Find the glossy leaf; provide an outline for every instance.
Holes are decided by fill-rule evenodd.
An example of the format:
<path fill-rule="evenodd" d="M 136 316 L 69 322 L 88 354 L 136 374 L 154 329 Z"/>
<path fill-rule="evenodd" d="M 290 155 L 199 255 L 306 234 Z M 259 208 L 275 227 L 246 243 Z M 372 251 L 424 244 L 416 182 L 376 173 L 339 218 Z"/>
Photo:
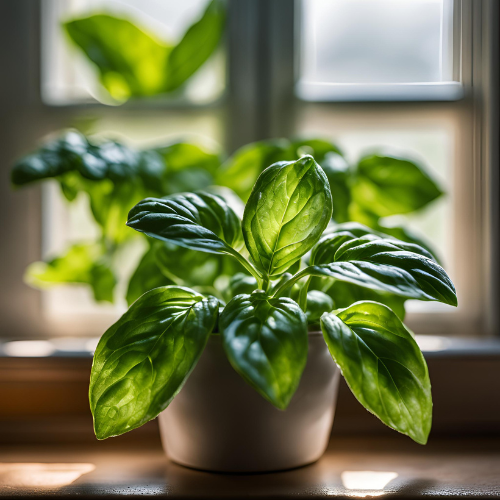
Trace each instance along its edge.
<path fill-rule="evenodd" d="M 319 288 L 325 293 L 333 299 L 334 306 L 331 310 L 336 309 L 345 308 L 356 302 L 363 301 L 372 301 L 380 303 L 388 307 L 403 321 L 405 317 L 405 304 L 406 298 L 401 296 L 373 289 L 363 287 L 349 282 L 336 280 L 331 279 L 331 283 Z"/>
<path fill-rule="evenodd" d="M 189 289 L 180 287 L 161 287 L 150 291 L 138 299 L 122 317 L 102 335 L 94 355 L 89 392 L 90 405 L 94 419 L 94 430 L 98 439 L 119 435 L 142 425 L 155 417 L 166 408 L 180 390 L 196 364 L 216 323 L 219 304 L 215 298 L 206 298 Z"/>
<path fill-rule="evenodd" d="M 334 308 L 334 303 L 331 297 L 325 293 L 317 290 L 309 290 L 307 294 L 307 304 L 306 315 L 309 325 L 319 322 L 319 320 L 324 313 L 332 311 Z"/>
<path fill-rule="evenodd" d="M 355 222 L 348 222 L 341 224 L 337 224 L 331 233 L 329 233 L 324 237 L 327 238 L 336 233 L 348 233 L 355 237 L 361 237 L 369 235 L 378 238 L 389 241 L 403 250 L 407 250 L 424 256 L 436 261 L 436 259 L 426 246 L 421 245 L 419 239 L 411 240 L 411 236 L 406 239 L 402 239 L 398 238 L 398 231 L 394 231 L 393 234 L 388 233 L 384 233 L 381 226 L 377 226 L 382 230 L 377 230 Z"/>
<path fill-rule="evenodd" d="M 293 300 L 286 298 L 273 299 L 268 297 L 260 290 L 250 294 L 238 295 L 227 304 L 219 320 L 219 327 L 223 340 L 223 345 L 229 360 L 236 371 L 265 398 L 279 409 L 285 410 L 297 388 L 306 363 L 308 345 L 306 317 L 299 307 Z"/>
<path fill-rule="evenodd" d="M 441 263 L 436 253 L 427 240 L 421 237 L 407 227 L 393 225 L 389 226 L 384 224 L 383 221 L 379 221 L 377 226 L 380 233 L 387 235 L 402 241 L 416 245 L 427 251 L 427 255 L 438 263 Z"/>
<path fill-rule="evenodd" d="M 225 12 L 223 4 L 221 0 L 212 0 L 205 11 L 201 18 L 191 26 L 188 29 L 178 44 L 174 47 L 169 55 L 166 69 L 167 77 L 164 90 L 168 92 L 176 89 L 186 82 L 207 60 L 217 47 L 221 38 L 223 31 L 225 19 Z"/>
<path fill-rule="evenodd" d="M 237 295 L 244 294 L 250 294 L 257 289 L 257 282 L 254 277 L 244 273 L 238 273 L 230 277 L 229 284 L 230 292 L 233 297 Z"/>
<path fill-rule="evenodd" d="M 55 285 L 66 283 L 77 284 L 85 284 L 91 286 L 95 301 L 102 301 L 113 302 L 113 297 L 116 279 L 104 257 L 103 248 L 97 244 L 74 244 L 64 254 L 44 262 L 33 262 L 26 271 L 25 279 L 29 284 L 37 288 L 45 289 Z"/>
<path fill-rule="evenodd" d="M 148 198 L 140 202 L 130 211 L 127 225 L 152 237 L 173 243 L 186 248 L 212 253 L 218 253 L 235 254 L 235 248 L 241 247 L 241 228 L 239 219 L 222 198 L 206 193 L 200 192 L 175 195 L 160 199 L 154 198 Z"/>
<path fill-rule="evenodd" d="M 409 213 L 420 209 L 436 199 L 443 194 L 437 183 L 423 167 L 415 162 L 392 156 L 369 155 L 359 161 L 352 187 L 352 195 L 354 200 L 359 206 L 380 217 Z"/>
<path fill-rule="evenodd" d="M 311 156 L 305 156 L 294 162 L 280 162 L 271 166 L 262 173 L 254 187 L 245 209 L 242 225 L 246 246 L 254 262 L 267 275 L 274 276 L 285 271 L 311 249 L 318 240 L 330 220 L 332 211 L 332 201 L 328 181 L 323 171 Z"/>
<path fill-rule="evenodd" d="M 410 437 L 418 443 L 425 444 L 431 427 L 432 415 L 431 387 L 427 367 L 423 356 L 414 338 L 395 314 L 387 307 L 374 302 L 359 302 L 341 311 L 323 315 L 321 322 L 324 337 L 333 358 L 340 368 L 345 379 L 354 395 L 363 406 L 390 427 Z"/>
<path fill-rule="evenodd" d="M 366 287 L 399 295 L 408 298 L 437 301 L 456 306 L 457 302 L 454 286 L 447 274 L 436 262 L 422 255 L 406 250 L 407 243 L 401 244 L 396 241 L 385 240 L 369 235 L 358 238 L 353 238 L 351 233 L 335 233 L 324 238 L 314 249 L 311 256 L 311 266 L 303 271 L 304 275 L 324 276 Z"/>

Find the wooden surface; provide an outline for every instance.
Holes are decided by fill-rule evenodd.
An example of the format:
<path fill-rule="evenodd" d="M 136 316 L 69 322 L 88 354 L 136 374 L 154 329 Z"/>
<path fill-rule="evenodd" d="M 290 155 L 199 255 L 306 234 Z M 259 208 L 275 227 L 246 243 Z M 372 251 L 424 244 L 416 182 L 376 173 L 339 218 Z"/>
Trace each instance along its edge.
<path fill-rule="evenodd" d="M 334 437 L 324 457 L 313 465 L 285 472 L 266 474 L 228 475 L 208 473 L 185 468 L 172 463 L 165 456 L 158 442 L 144 446 L 118 445 L 111 440 L 96 443 L 91 446 L 39 447 L 19 446 L 3 446 L 0 452 L 0 498 L 47 497 L 71 498 L 109 497 L 123 494 L 129 497 L 162 496 L 175 499 L 200 498 L 327 498 L 335 497 L 354 498 L 386 496 L 392 498 L 500 498 L 500 438 L 433 439 L 425 448 L 413 443 L 405 437 L 395 435 L 391 437 L 372 437 L 360 438 Z M 377 483 L 388 481 L 382 489 Z"/>

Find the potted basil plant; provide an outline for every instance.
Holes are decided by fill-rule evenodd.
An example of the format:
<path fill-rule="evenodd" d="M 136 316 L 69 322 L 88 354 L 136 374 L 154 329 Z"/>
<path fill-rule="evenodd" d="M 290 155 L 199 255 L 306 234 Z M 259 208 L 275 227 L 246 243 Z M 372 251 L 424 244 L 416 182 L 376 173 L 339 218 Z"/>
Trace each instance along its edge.
<path fill-rule="evenodd" d="M 356 225 L 352 231 L 331 227 L 332 199 L 328 178 L 312 156 L 306 155 L 298 160 L 274 163 L 260 174 L 251 193 L 241 221 L 222 198 L 205 192 L 177 194 L 161 198 L 146 198 L 133 207 L 128 216 L 128 226 L 151 237 L 191 250 L 231 256 L 247 270 L 246 283 L 256 290 L 234 296 L 226 303 L 182 286 L 164 286 L 148 291 L 102 336 L 94 355 L 89 394 L 97 439 L 123 434 L 158 416 L 162 438 L 172 460 L 191 467 L 220 471 L 265 471 L 297 467 L 317 460 L 326 448 L 332 424 L 338 378 L 341 372 L 357 400 L 386 425 L 425 445 L 431 427 L 432 411 L 431 387 L 426 362 L 412 334 L 390 308 L 374 301 L 361 301 L 335 311 L 332 298 L 318 290 L 307 289 L 318 277 L 336 280 L 408 298 L 457 304 L 455 289 L 449 277 L 425 249 Z"/>

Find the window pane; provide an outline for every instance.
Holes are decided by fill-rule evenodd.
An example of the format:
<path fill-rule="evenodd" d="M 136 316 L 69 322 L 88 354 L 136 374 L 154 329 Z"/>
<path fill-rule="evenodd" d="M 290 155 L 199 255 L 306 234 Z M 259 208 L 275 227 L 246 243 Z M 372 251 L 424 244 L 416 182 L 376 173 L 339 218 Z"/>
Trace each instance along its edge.
<path fill-rule="evenodd" d="M 371 84 L 452 81 L 452 50 L 453 0 L 303 0 L 302 21 L 302 42 L 301 79 L 307 82 L 345 84 Z"/>
<path fill-rule="evenodd" d="M 48 104 L 61 105 L 96 100 L 109 104 L 115 104 L 99 83 L 97 69 L 75 45 L 64 32 L 62 25 L 66 21 L 98 14 L 105 14 L 128 20 L 145 32 L 159 40 L 173 45 L 178 42 L 189 27 L 200 18 L 208 4 L 207 0 L 162 1 L 158 0 L 44 0 L 42 15 L 42 98 Z M 194 103 L 204 103 L 214 101 L 223 92 L 225 77 L 225 65 L 223 52 L 219 49 L 210 58 L 189 80 L 181 96 Z"/>

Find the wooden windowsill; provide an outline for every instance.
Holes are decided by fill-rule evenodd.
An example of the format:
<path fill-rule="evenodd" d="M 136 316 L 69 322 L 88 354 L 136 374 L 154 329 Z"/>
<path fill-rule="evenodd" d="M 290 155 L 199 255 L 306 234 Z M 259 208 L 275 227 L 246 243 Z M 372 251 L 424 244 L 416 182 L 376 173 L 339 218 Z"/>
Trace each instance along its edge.
<path fill-rule="evenodd" d="M 163 453 L 158 441 L 140 447 L 111 441 L 99 442 L 89 446 L 37 447 L 29 446 L 3 447 L 0 454 L 0 497 L 7 498 L 60 497 L 101 498 L 124 494 L 128 497 L 163 496 L 174 499 L 197 498 L 328 498 L 333 496 L 340 498 L 386 496 L 392 498 L 498 498 L 500 494 L 500 438 L 450 439 L 433 439 L 424 448 L 401 436 L 395 435 L 390 437 L 355 438 L 338 436 L 333 438 L 325 456 L 313 465 L 285 472 L 262 474 L 217 474 L 191 470 L 170 462 Z M 373 483 L 373 473 L 387 485 L 381 488 Z"/>

